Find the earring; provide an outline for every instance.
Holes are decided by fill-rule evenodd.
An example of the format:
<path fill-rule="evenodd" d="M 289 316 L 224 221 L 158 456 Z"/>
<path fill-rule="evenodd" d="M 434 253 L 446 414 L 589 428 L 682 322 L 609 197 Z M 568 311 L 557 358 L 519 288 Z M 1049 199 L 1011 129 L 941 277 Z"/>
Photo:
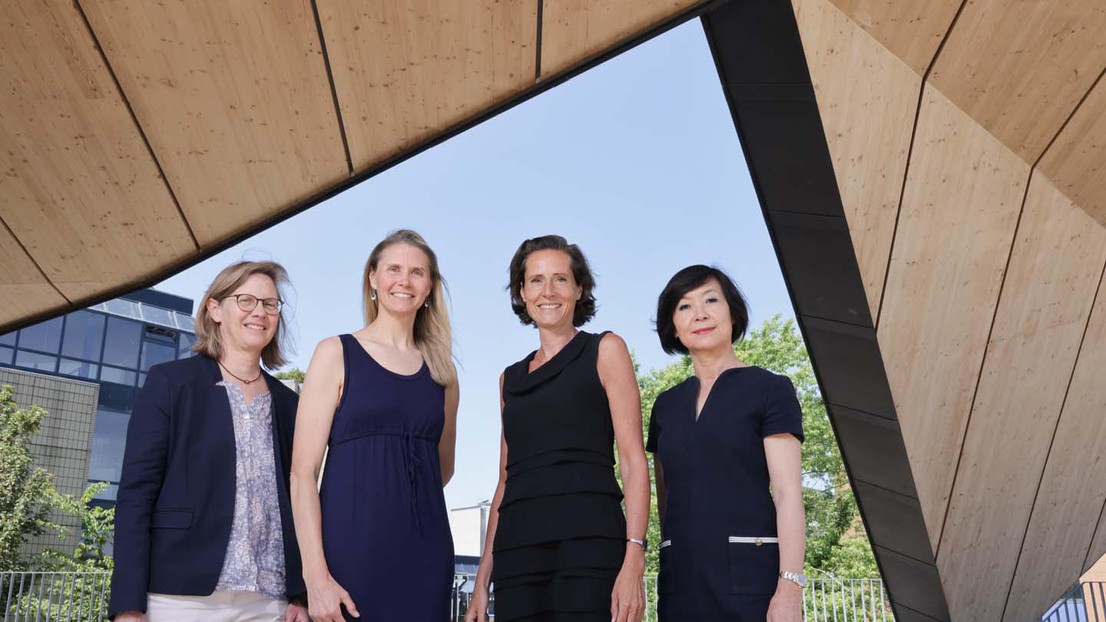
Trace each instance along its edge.
<path fill-rule="evenodd" d="M 377 301 L 377 293 L 376 289 L 371 289 L 370 295 L 370 299 L 373 301 Z"/>
<path fill-rule="evenodd" d="M 425 308 L 429 308 L 430 307 L 430 303 L 429 299 L 426 299 L 424 302 L 424 306 Z"/>

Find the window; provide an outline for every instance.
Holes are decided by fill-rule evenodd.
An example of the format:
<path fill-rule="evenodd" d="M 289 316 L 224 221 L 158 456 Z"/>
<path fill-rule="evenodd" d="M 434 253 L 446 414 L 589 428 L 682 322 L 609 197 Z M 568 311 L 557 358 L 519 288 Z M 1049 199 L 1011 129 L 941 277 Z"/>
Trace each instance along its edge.
<path fill-rule="evenodd" d="M 61 352 L 63 356 L 98 361 L 100 357 L 105 323 L 105 315 L 87 312 L 82 310 L 69 314 L 66 319 Z"/>
<path fill-rule="evenodd" d="M 147 305 L 142 305 L 142 312 L 146 321 L 158 324 L 164 326 L 175 326 L 170 311 L 158 307 Z"/>
<path fill-rule="evenodd" d="M 195 335 L 187 333 L 181 333 L 179 336 L 179 342 L 177 356 L 179 358 L 186 358 L 191 356 L 194 354 L 191 350 L 192 345 L 195 343 L 196 339 Z"/>
<path fill-rule="evenodd" d="M 83 361 L 62 358 L 59 364 L 58 373 L 68 375 L 95 380 L 99 371 L 99 365 Z"/>
<path fill-rule="evenodd" d="M 14 353 L 14 349 L 9 347 L 0 346 L 0 364 L 8 365 L 12 364 Z"/>
<path fill-rule="evenodd" d="M 116 368 L 104 365 L 99 378 L 103 381 L 134 386 L 136 379 L 136 374 L 134 371 Z"/>
<path fill-rule="evenodd" d="M 0 334 L 0 345 L 5 346 L 9 346 L 14 347 L 16 342 L 16 333 L 15 331 L 3 334 Z"/>
<path fill-rule="evenodd" d="M 30 349 L 53 354 L 58 353 L 61 338 L 62 326 L 62 318 L 55 318 L 20 330 L 19 343 L 19 349 Z"/>
<path fill-rule="evenodd" d="M 16 352 L 15 363 L 16 366 L 22 367 L 39 371 L 50 372 L 54 372 L 57 364 L 57 357 L 53 356 L 20 350 Z"/>
<path fill-rule="evenodd" d="M 139 351 L 143 326 L 136 322 L 116 317 L 107 317 L 107 331 L 104 346 L 103 363 L 131 368 L 137 368 Z"/>
<path fill-rule="evenodd" d="M 146 340 L 143 345 L 140 368 L 141 371 L 148 371 L 153 365 L 174 360 L 176 355 L 176 348 L 172 345 Z"/>
<path fill-rule="evenodd" d="M 89 481 L 104 481 L 115 484 L 119 482 L 126 439 L 127 426 L 130 419 L 129 414 L 100 407 L 97 412 L 93 433 L 91 457 L 89 467 Z"/>

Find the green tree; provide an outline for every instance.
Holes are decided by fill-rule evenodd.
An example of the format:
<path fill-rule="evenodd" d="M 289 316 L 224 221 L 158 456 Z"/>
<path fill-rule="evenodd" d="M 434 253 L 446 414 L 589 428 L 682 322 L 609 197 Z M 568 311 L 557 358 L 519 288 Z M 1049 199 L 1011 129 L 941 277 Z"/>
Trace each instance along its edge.
<path fill-rule="evenodd" d="M 274 378 L 281 380 L 293 380 L 299 383 L 303 383 L 305 378 L 305 372 L 297 368 L 292 368 L 291 370 L 283 371 L 274 374 Z"/>
<path fill-rule="evenodd" d="M 0 571 L 26 570 L 27 564 L 20 554 L 20 548 L 28 538 L 58 527 L 48 519 L 56 495 L 52 477 L 45 469 L 35 466 L 28 445 L 31 439 L 39 430 L 46 412 L 39 407 L 22 408 L 16 403 L 10 386 L 0 387 Z"/>
<path fill-rule="evenodd" d="M 808 571 L 818 571 L 841 577 L 876 577 L 878 571 L 858 510 L 805 346 L 792 320 L 784 320 L 778 314 L 751 332 L 733 348 L 743 362 L 786 375 L 792 380 L 802 409 L 805 440 L 802 451 L 803 491 L 807 522 L 806 564 Z M 658 395 L 694 374 L 690 358 L 686 355 L 666 367 L 638 375 L 647 436 L 649 414 Z M 651 542 L 659 542 L 655 489 L 649 535 Z M 655 573 L 658 563 L 657 554 L 654 550 L 647 558 L 647 571 Z"/>

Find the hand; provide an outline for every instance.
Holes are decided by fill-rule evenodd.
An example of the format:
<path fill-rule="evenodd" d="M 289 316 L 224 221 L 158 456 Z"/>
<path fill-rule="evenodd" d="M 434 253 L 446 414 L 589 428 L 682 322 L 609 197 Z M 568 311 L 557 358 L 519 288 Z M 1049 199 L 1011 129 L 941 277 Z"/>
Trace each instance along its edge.
<path fill-rule="evenodd" d="M 780 579 L 777 589 L 770 602 L 767 617 L 767 622 L 802 622 L 802 589 L 792 581 Z"/>
<path fill-rule="evenodd" d="M 315 622 L 344 622 L 344 617 L 341 611 L 341 605 L 345 606 L 350 615 L 356 618 L 360 617 L 356 606 L 347 591 L 328 574 L 323 580 L 307 581 L 308 595 L 308 612 L 311 620 Z"/>
<path fill-rule="evenodd" d="M 616 579 L 611 596 L 611 608 L 612 622 L 641 622 L 645 609 L 645 598 L 643 585 L 644 563 L 644 552 L 635 544 L 631 544 L 637 551 L 628 551 L 627 557 Z"/>
<path fill-rule="evenodd" d="M 310 622 L 307 607 L 300 603 L 290 602 L 286 609 L 284 618 L 285 622 Z"/>
<path fill-rule="evenodd" d="M 116 622 L 146 622 L 146 617 L 144 613 L 136 610 L 129 610 L 117 613 L 113 620 Z"/>
<path fill-rule="evenodd" d="M 464 622 L 488 622 L 488 615 L 487 614 L 489 599 L 487 588 L 477 587 L 474 591 L 465 614 Z"/>

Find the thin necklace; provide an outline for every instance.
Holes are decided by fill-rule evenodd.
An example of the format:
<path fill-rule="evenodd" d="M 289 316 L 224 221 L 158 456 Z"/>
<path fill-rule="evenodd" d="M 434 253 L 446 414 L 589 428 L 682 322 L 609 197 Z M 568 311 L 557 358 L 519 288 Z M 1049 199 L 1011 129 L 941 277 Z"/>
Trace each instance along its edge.
<path fill-rule="evenodd" d="M 221 361 L 218 361 L 219 366 L 230 375 L 234 378 L 247 385 L 249 385 L 261 379 L 263 374 L 260 369 L 258 376 L 252 379 L 245 379 L 238 376 L 232 372 L 221 363 Z"/>

